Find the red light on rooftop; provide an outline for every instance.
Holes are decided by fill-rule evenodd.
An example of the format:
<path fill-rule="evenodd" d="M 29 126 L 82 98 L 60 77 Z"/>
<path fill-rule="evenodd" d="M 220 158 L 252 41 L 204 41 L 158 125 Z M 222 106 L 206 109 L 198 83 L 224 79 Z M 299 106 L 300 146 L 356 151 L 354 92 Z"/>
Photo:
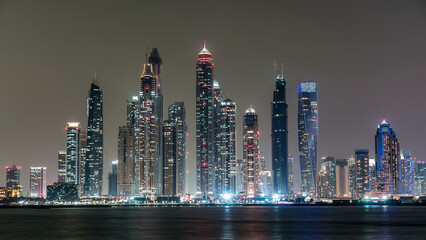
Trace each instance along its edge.
<path fill-rule="evenodd" d="M 208 163 L 204 162 L 203 161 L 202 166 L 206 167 L 204 166 L 207 166 L 207 164 Z"/>

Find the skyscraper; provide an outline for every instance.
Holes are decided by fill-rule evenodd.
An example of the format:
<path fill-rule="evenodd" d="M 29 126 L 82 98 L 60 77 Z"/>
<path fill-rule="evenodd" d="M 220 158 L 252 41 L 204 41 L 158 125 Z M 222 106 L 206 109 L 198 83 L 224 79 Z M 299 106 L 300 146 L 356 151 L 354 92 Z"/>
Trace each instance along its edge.
<path fill-rule="evenodd" d="M 355 151 L 355 157 L 356 179 L 356 195 L 355 197 L 359 198 L 363 196 L 366 192 L 370 191 L 369 170 L 369 151 L 366 149 L 358 149 L 356 150 Z"/>
<path fill-rule="evenodd" d="M 244 117 L 243 130 L 243 150 L 244 172 L 244 191 L 245 197 L 249 198 L 253 198 L 258 197 L 259 193 L 259 187 L 258 183 L 259 177 L 259 160 L 260 158 L 259 153 L 258 140 L 259 136 L 258 127 L 258 117 L 254 110 L 251 106 L 250 108 L 246 110 Z"/>
<path fill-rule="evenodd" d="M 46 173 L 46 167 L 30 167 L 30 197 L 33 198 L 45 198 L 47 197 L 46 188 L 46 182 L 47 178 Z"/>
<path fill-rule="evenodd" d="M 273 96 L 272 109 L 272 165 L 274 193 L 281 195 L 287 195 L 290 193 L 288 189 L 288 183 L 289 179 L 288 172 L 288 135 L 287 110 L 288 106 L 286 100 L 286 81 L 284 78 L 283 73 L 276 78 L 276 84 Z"/>
<path fill-rule="evenodd" d="M 14 165 L 11 167 L 7 166 L 5 167 L 6 171 L 6 187 L 10 188 L 15 185 L 21 185 L 20 182 L 20 171 L 21 167 L 19 166 Z"/>
<path fill-rule="evenodd" d="M 214 142 L 213 147 L 213 151 L 214 157 L 213 155 L 214 169 L 214 175 L 213 182 L 214 180 L 213 191 L 213 195 L 218 196 L 225 192 L 225 163 L 223 157 L 224 146 L 223 137 L 223 132 L 221 120 L 222 120 L 221 114 L 222 91 L 218 82 L 213 80 L 213 140 Z"/>
<path fill-rule="evenodd" d="M 348 197 L 350 196 L 349 185 L 349 177 L 348 160 L 344 159 L 336 159 L 335 169 L 336 175 L 336 197 Z"/>
<path fill-rule="evenodd" d="M 309 194 L 311 196 L 315 196 L 315 184 L 317 160 L 318 132 L 318 109 L 317 90 L 317 86 L 315 82 L 303 82 L 299 84 L 298 97 L 298 135 L 299 157 L 301 172 L 302 192 Z"/>
<path fill-rule="evenodd" d="M 187 133 L 186 116 L 184 104 L 183 102 L 175 102 L 169 106 L 168 111 L 168 116 L 169 120 L 176 122 L 176 151 L 177 156 L 176 160 L 177 174 L 177 194 L 182 195 L 182 196 L 187 193 L 186 186 L 186 181 L 187 143 Z"/>
<path fill-rule="evenodd" d="M 87 109 L 88 119 L 86 156 L 85 165 L 85 172 L 84 189 L 85 195 L 92 196 L 100 196 L 102 193 L 103 167 L 103 93 L 99 86 L 95 74 L 95 77 L 90 89 L 89 96 L 87 100 Z"/>
<path fill-rule="evenodd" d="M 354 156 L 350 156 L 347 160 L 348 176 L 348 184 L 349 194 L 352 198 L 356 198 L 357 194 L 356 192 L 357 186 L 356 187 L 357 182 L 356 177 L 357 176 L 356 161 Z"/>
<path fill-rule="evenodd" d="M 80 137 L 81 130 L 80 129 L 80 122 L 68 122 L 66 128 L 67 136 L 66 143 L 67 149 L 66 155 L 67 173 L 66 182 L 71 184 L 80 185 L 80 167 L 81 155 L 80 151 L 81 146 Z"/>
<path fill-rule="evenodd" d="M 163 195 L 170 196 L 176 196 L 177 194 L 177 139 L 176 122 L 170 121 L 164 121 L 163 126 L 163 154 L 164 152 L 163 159 Z"/>
<path fill-rule="evenodd" d="M 401 163 L 401 174 L 402 186 L 401 193 L 404 194 L 408 194 L 413 195 L 414 193 L 414 160 L 411 154 L 411 150 L 402 150 L 401 153 L 400 157 Z"/>
<path fill-rule="evenodd" d="M 117 183 L 117 192 L 118 196 L 123 197 L 127 197 L 134 194 L 134 171 L 135 163 L 134 159 L 135 149 L 135 139 L 134 128 L 126 126 L 119 127 L 118 140 L 118 160 Z"/>
<path fill-rule="evenodd" d="M 416 160 L 415 165 L 415 195 L 422 195 L 426 194 L 426 161 L 424 160 Z"/>
<path fill-rule="evenodd" d="M 133 128 L 134 136 L 134 140 L 133 157 L 134 167 L 133 184 L 134 188 L 131 192 L 136 193 L 134 194 L 139 194 L 141 177 L 140 172 L 141 167 L 140 163 L 139 150 L 139 144 L 140 130 L 139 126 L 140 116 L 140 101 L 138 96 L 133 96 L 132 99 L 127 101 L 127 127 Z"/>
<path fill-rule="evenodd" d="M 66 159 L 66 151 L 61 150 L 63 151 L 59 151 L 58 156 L 58 182 L 62 183 L 66 182 L 66 174 L 67 170 Z"/>
<path fill-rule="evenodd" d="M 378 127 L 375 138 L 376 163 L 376 167 L 377 191 L 383 193 L 394 194 L 401 193 L 402 186 L 401 171 L 400 154 L 399 143 L 395 133 L 388 123 L 384 120 Z"/>
<path fill-rule="evenodd" d="M 288 182 L 288 197 L 292 199 L 294 198 L 294 179 L 293 166 L 294 158 L 290 155 L 288 158 L 287 166 Z"/>
<path fill-rule="evenodd" d="M 237 194 L 236 185 L 236 121 L 236 106 L 235 102 L 228 98 L 221 102 L 220 120 L 221 128 L 222 148 L 221 152 L 224 171 L 224 186 L 223 193 Z"/>
<path fill-rule="evenodd" d="M 211 53 L 206 48 L 204 44 L 204 47 L 198 55 L 196 67 L 196 154 L 197 174 L 196 178 L 197 184 L 197 196 L 205 198 L 209 196 L 213 195 L 214 179 L 214 135 L 213 126 L 214 122 L 213 115 L 213 69 L 214 65 Z"/>
<path fill-rule="evenodd" d="M 161 58 L 160 58 L 157 50 L 152 52 L 148 62 L 144 66 L 143 72 L 141 76 L 140 104 L 139 121 L 139 144 L 138 148 L 139 152 L 140 190 L 140 194 L 149 196 L 161 193 L 162 164 L 161 160 L 162 158 L 160 144 L 162 138 L 161 133 L 162 113 L 162 100 L 160 84 Z"/>
<path fill-rule="evenodd" d="M 80 136 L 80 164 L 79 173 L 80 171 L 79 180 L 79 196 L 84 196 L 85 194 L 84 188 L 85 184 L 86 176 L 86 164 L 87 136 L 87 132 L 85 131 L 81 131 Z"/>
<path fill-rule="evenodd" d="M 317 178 L 317 196 L 321 198 L 335 198 L 336 196 L 336 162 L 334 158 L 335 157 L 324 157 L 323 156 L 321 165 Z"/>

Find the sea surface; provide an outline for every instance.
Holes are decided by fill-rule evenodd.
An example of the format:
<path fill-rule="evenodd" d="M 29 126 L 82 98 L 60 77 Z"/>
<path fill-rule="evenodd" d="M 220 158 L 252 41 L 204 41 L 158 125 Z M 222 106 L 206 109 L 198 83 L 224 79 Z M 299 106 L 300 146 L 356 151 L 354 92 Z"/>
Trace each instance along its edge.
<path fill-rule="evenodd" d="M 0 209 L 0 239 L 426 239 L 426 207 L 418 206 L 276 206 L 261 207 L 257 206 L 248 206 L 242 207 L 231 206 L 227 207 L 129 207 L 95 208 L 11 209 Z"/>

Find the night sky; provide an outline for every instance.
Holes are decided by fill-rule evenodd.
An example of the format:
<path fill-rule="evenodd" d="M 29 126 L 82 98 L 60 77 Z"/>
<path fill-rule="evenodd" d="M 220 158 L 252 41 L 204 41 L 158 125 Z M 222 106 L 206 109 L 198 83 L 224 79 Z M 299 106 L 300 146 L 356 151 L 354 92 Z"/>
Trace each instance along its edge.
<path fill-rule="evenodd" d="M 197 54 L 202 49 L 204 39 L 213 56 L 215 67 L 214 77 L 220 83 L 225 97 L 231 97 L 237 104 L 238 158 L 242 158 L 242 116 L 251 103 L 259 115 L 260 147 L 270 166 L 271 156 L 271 105 L 275 79 L 274 60 L 284 63 L 289 109 L 289 151 L 295 158 L 295 174 L 299 176 L 297 144 L 297 84 L 302 81 L 316 81 L 318 85 L 319 113 L 319 156 L 325 155 L 343 158 L 353 155 L 356 148 L 367 148 L 374 157 L 374 135 L 378 125 L 384 116 L 396 132 L 402 148 L 411 150 L 418 159 L 426 159 L 426 131 L 423 126 L 426 116 L 424 94 L 426 87 L 426 1 L 389 1 L 143 1 L 0 1 L 0 167 L 0 186 L 5 186 L 5 166 L 15 164 L 22 165 L 21 179 L 25 195 L 29 188 L 29 166 L 47 166 L 49 184 L 57 180 L 57 155 L 59 150 L 65 149 L 65 127 L 67 121 L 79 121 L 86 127 L 86 100 L 95 69 L 104 95 L 104 193 L 107 193 L 107 174 L 110 170 L 110 161 L 117 159 L 117 142 L 118 126 L 126 124 L 126 100 L 138 94 L 140 77 L 148 41 L 151 47 L 157 46 L 163 61 L 163 79 L 164 109 L 174 101 L 184 101 L 187 111 L 187 122 L 189 130 L 189 191 L 195 193 L 195 67 Z"/>

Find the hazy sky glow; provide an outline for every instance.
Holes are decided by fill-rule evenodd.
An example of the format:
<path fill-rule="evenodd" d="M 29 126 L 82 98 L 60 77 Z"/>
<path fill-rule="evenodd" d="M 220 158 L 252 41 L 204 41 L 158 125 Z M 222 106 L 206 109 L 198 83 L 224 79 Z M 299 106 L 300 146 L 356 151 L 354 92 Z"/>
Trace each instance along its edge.
<path fill-rule="evenodd" d="M 22 165 L 21 179 L 25 194 L 29 186 L 29 166 L 47 166 L 48 184 L 57 180 L 57 152 L 65 148 L 65 126 L 67 121 L 78 121 L 87 126 L 85 103 L 95 69 L 104 95 L 105 177 L 110 169 L 110 162 L 117 158 L 117 143 L 118 125 L 125 125 L 126 101 L 139 92 L 139 79 L 145 59 L 146 42 L 158 47 L 164 65 L 163 78 L 164 109 L 174 101 L 185 101 L 190 136 L 189 145 L 190 190 L 195 193 L 195 70 L 196 58 L 205 40 L 215 62 L 215 79 L 220 83 L 225 97 L 231 97 L 237 104 L 238 158 L 242 156 L 241 138 L 243 114 L 251 103 L 259 115 L 259 122 L 261 150 L 269 163 L 271 158 L 270 135 L 270 111 L 275 78 L 273 60 L 283 61 L 288 88 L 290 153 L 294 156 L 297 164 L 297 83 L 310 80 L 318 82 L 319 116 L 319 156 L 327 155 L 343 158 L 354 153 L 355 148 L 367 148 L 374 157 L 374 134 L 384 115 L 395 131 L 403 148 L 410 149 L 417 158 L 426 159 L 426 140 L 423 125 L 426 114 L 424 97 L 426 85 L 426 1 L 157 1 L 0 1 L 0 166 L 0 187 L 5 185 L 5 166 L 15 164 Z M 104 190 L 108 183 L 104 178 Z"/>

